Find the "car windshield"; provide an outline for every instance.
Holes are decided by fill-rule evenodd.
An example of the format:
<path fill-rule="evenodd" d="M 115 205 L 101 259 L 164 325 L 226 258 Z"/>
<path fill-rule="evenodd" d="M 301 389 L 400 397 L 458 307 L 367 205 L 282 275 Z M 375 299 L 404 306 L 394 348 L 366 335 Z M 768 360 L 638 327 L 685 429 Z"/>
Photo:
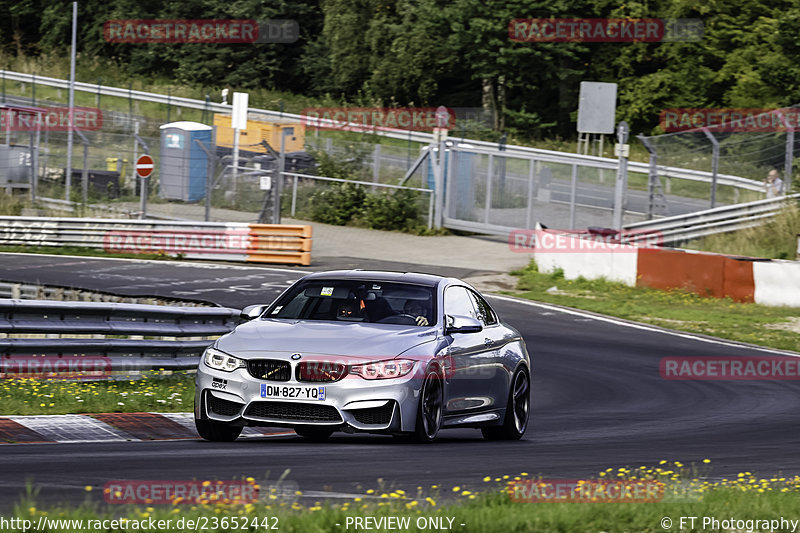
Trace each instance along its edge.
<path fill-rule="evenodd" d="M 321 280 L 313 279 L 299 284 L 292 288 L 270 307 L 265 317 L 269 318 L 359 322 L 427 326 L 435 324 L 436 316 L 434 306 L 433 287 L 423 285 L 377 281 L 351 280 Z"/>

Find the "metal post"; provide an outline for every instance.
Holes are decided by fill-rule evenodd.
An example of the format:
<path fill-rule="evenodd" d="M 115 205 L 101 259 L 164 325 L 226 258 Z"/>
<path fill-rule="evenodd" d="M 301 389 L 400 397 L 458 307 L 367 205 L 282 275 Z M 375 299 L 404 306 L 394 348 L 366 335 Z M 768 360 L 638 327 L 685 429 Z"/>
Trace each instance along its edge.
<path fill-rule="evenodd" d="M 212 136 L 210 149 L 207 153 L 208 161 L 208 165 L 206 185 L 205 212 L 204 219 L 206 222 L 210 221 L 211 201 L 211 197 L 213 189 L 213 179 L 216 167 L 216 155 L 215 151 L 216 143 L 216 126 L 212 126 Z"/>
<path fill-rule="evenodd" d="M 280 151 L 278 161 L 278 167 L 275 182 L 272 187 L 273 199 L 273 224 L 281 224 L 281 200 L 283 173 L 285 170 L 285 139 L 286 133 L 291 130 L 285 128 L 281 130 L 281 136 Z"/>
<path fill-rule="evenodd" d="M 148 190 L 148 183 L 149 177 L 145 178 L 140 178 L 140 210 L 139 219 L 145 219 L 146 217 L 147 202 Z M 134 166 L 135 168 L 135 161 Z"/>
<path fill-rule="evenodd" d="M 381 150 L 381 144 L 376 144 L 374 148 L 373 155 L 373 183 L 378 183 L 379 181 L 380 164 Z M 371 191 L 374 193 L 376 189 L 374 186 Z"/>
<path fill-rule="evenodd" d="M 457 155 L 455 147 L 447 154 L 448 160 L 446 166 L 447 172 L 443 174 L 442 183 L 453 183 L 453 170 L 456 166 Z M 443 194 L 444 196 L 442 212 L 448 214 L 452 213 L 452 191 L 454 187 L 443 186 Z"/>
<path fill-rule="evenodd" d="M 532 213 L 533 209 L 534 189 L 535 163 L 536 164 L 534 159 L 530 159 L 529 162 L 528 190 L 526 216 L 526 229 L 532 229 Z"/>
<path fill-rule="evenodd" d="M 713 208 L 716 206 L 716 199 L 717 179 L 719 160 L 719 141 L 711 134 L 707 128 L 702 128 L 702 130 L 706 136 L 712 143 L 712 171 L 711 192 L 710 207 Z"/>
<path fill-rule="evenodd" d="M 613 213 L 613 227 L 618 230 L 622 229 L 624 194 L 627 181 L 627 159 L 623 146 L 628 142 L 629 129 L 626 121 L 622 121 L 618 124 L 617 131 L 617 139 L 620 150 L 619 149 L 618 166 L 615 187 Z"/>
<path fill-rule="evenodd" d="M 793 170 L 793 159 L 794 137 L 794 129 L 789 128 L 787 132 L 787 136 L 785 156 L 784 173 L 784 194 L 791 194 L 791 185 Z"/>
<path fill-rule="evenodd" d="M 70 74 L 68 97 L 68 124 L 67 147 L 67 155 L 65 185 L 65 200 L 70 201 L 71 185 L 72 163 L 73 135 L 73 121 L 74 99 L 75 72 L 76 54 L 77 11 L 78 2 L 73 2 L 71 45 Z"/>
<path fill-rule="evenodd" d="M 407 162 L 406 169 L 410 168 L 411 162 L 411 131 L 410 129 L 408 134 L 407 153 Z M 3 81 L 4 85 L 5 83 L 5 78 Z"/>
<path fill-rule="evenodd" d="M 83 158 L 82 181 L 82 202 L 84 206 L 88 204 L 88 141 L 84 138 L 82 139 L 83 145 Z"/>
<path fill-rule="evenodd" d="M 236 203 L 236 195 L 238 175 L 239 157 L 239 141 L 240 129 L 236 128 L 233 128 L 233 133 L 234 137 L 233 142 L 232 165 L 232 184 L 231 188 L 233 195 L 233 199 Z"/>
<path fill-rule="evenodd" d="M 435 226 L 437 230 L 442 227 L 444 215 L 445 196 L 448 192 L 447 182 L 445 172 L 445 164 L 446 144 L 443 136 L 438 145 L 438 165 L 434 167 L 436 174 L 435 173 L 436 186 L 435 195 L 436 193 L 435 208 Z M 451 166 L 448 171 L 452 174 L 454 168 Z M 451 185 L 450 193 L 453 187 Z"/>
<path fill-rule="evenodd" d="M 576 206 L 577 186 L 577 164 L 573 162 L 572 168 L 571 179 L 570 202 L 570 212 L 569 216 L 570 220 L 570 229 L 575 229 Z"/>
<path fill-rule="evenodd" d="M 136 181 L 137 176 L 136 171 L 136 162 L 138 158 L 138 142 L 136 137 L 138 136 L 139 127 L 138 120 L 134 124 L 134 137 L 133 158 L 131 167 L 132 171 L 131 178 L 133 193 L 135 196 L 136 188 Z"/>
<path fill-rule="evenodd" d="M 291 208 L 291 216 L 293 217 L 295 216 L 296 208 L 297 189 L 298 181 L 298 176 L 295 175 L 293 181 L 292 199 Z"/>
<path fill-rule="evenodd" d="M 83 145 L 83 163 L 81 177 L 81 193 L 82 203 L 84 206 L 88 204 L 88 147 L 89 143 L 87 138 L 82 133 L 79 129 L 74 130 L 78 135 Z"/>
<path fill-rule="evenodd" d="M 429 195 L 428 217 L 427 224 L 427 229 L 432 229 L 433 225 L 434 203 L 434 192 L 430 190 Z"/>
<path fill-rule="evenodd" d="M 494 155 L 490 153 L 488 157 L 488 163 L 487 176 L 485 198 L 485 206 L 484 223 L 489 224 L 489 217 L 491 205 L 491 190 L 492 180 L 494 172 Z"/>
<path fill-rule="evenodd" d="M 32 74 L 32 106 L 35 107 L 36 105 L 36 74 L 34 71 Z"/>
<path fill-rule="evenodd" d="M 643 135 L 636 136 L 649 152 L 648 195 L 649 199 L 648 204 L 647 220 L 651 220 L 654 215 L 655 206 L 656 186 L 658 180 L 657 167 L 657 153 L 652 143 Z"/>
<path fill-rule="evenodd" d="M 42 118 L 41 113 L 37 113 L 39 119 L 36 126 L 36 132 L 35 141 L 32 145 L 32 168 L 33 168 L 31 184 L 31 201 L 36 202 L 37 189 L 38 183 L 39 155 L 41 136 L 41 130 Z"/>
<path fill-rule="evenodd" d="M 171 87 L 168 87 L 167 110 L 167 123 L 171 122 L 170 118 L 171 112 Z"/>
<path fill-rule="evenodd" d="M 148 185 L 149 181 L 154 174 L 152 173 L 146 178 L 140 178 L 140 210 L 139 219 L 146 219 L 147 207 Z M 144 154 L 149 154 L 149 146 L 138 136 L 138 120 L 135 123 L 136 132 L 134 136 L 136 143 L 141 144 L 143 148 Z M 135 164 L 136 160 L 134 159 L 133 166 L 135 170 Z"/>
<path fill-rule="evenodd" d="M 129 82 L 128 98 L 129 100 L 129 109 L 128 126 L 129 128 L 130 123 L 133 119 L 133 110 L 132 89 L 132 82 Z"/>

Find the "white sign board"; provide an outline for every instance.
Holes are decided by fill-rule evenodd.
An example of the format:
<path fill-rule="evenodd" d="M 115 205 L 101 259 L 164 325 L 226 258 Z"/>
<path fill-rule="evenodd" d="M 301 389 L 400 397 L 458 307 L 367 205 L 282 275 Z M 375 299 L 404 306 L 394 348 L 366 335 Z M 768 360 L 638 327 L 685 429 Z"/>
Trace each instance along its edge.
<path fill-rule="evenodd" d="M 615 119 L 617 88 L 617 83 L 587 82 L 581 82 L 580 89 L 577 130 L 580 133 L 605 134 L 612 134 L 615 130 Z"/>
<path fill-rule="evenodd" d="M 271 178 L 272 177 L 264 175 L 266 176 L 260 176 L 260 190 L 270 190 L 271 188 Z"/>
<path fill-rule="evenodd" d="M 233 97 L 233 104 L 231 126 L 233 128 L 242 130 L 247 128 L 248 102 L 248 93 L 234 92 Z"/>

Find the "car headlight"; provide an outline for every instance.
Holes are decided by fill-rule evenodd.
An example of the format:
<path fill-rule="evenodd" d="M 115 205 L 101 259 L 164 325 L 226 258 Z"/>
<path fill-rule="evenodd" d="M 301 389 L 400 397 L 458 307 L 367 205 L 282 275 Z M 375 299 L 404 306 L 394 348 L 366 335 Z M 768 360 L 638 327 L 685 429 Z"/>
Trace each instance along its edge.
<path fill-rule="evenodd" d="M 414 367 L 415 361 L 402 359 L 395 359 L 391 360 L 374 362 L 350 366 L 350 373 L 360 376 L 365 379 L 388 379 L 400 377 L 409 373 Z"/>
<path fill-rule="evenodd" d="M 204 354 L 204 361 L 207 366 L 214 369 L 229 372 L 231 372 L 239 368 L 244 368 L 246 365 L 245 361 L 236 357 L 227 354 L 213 348 L 208 348 Z"/>

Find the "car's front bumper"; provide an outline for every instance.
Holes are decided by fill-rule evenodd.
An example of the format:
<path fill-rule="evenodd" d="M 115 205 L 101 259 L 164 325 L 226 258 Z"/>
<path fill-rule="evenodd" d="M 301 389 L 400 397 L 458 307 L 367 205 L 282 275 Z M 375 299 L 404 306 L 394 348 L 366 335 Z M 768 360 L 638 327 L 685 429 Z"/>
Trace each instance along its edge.
<path fill-rule="evenodd" d="M 244 368 L 229 372 L 212 369 L 201 362 L 196 379 L 195 416 L 235 425 L 292 427 L 299 426 L 319 426 L 334 429 L 391 433 L 414 431 L 421 381 L 418 376 L 420 361 L 411 373 L 401 378 L 377 380 L 367 380 L 355 375 L 348 375 L 336 382 L 311 383 L 293 380 L 281 382 L 267 381 L 255 378 Z M 324 387 L 324 399 L 306 400 L 262 397 L 262 384 L 280 387 Z"/>

